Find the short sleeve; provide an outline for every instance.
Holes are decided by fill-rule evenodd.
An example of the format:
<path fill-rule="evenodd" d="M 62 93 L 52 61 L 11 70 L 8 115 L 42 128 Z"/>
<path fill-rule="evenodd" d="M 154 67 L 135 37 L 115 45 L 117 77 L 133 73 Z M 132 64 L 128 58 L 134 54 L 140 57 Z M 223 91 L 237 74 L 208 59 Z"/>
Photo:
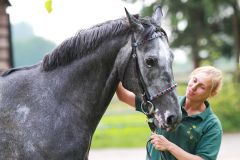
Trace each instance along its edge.
<path fill-rule="evenodd" d="M 217 158 L 218 153 L 220 148 L 222 137 L 222 128 L 220 122 L 214 121 L 213 121 L 211 125 L 210 124 L 206 130 L 207 131 L 202 131 L 204 132 L 198 143 L 196 147 L 196 155 L 198 155 L 206 160 L 216 160 Z"/>
<path fill-rule="evenodd" d="M 140 112 L 142 112 L 141 103 L 142 105 L 142 100 L 140 96 L 136 96 L 135 101 L 136 110 Z"/>

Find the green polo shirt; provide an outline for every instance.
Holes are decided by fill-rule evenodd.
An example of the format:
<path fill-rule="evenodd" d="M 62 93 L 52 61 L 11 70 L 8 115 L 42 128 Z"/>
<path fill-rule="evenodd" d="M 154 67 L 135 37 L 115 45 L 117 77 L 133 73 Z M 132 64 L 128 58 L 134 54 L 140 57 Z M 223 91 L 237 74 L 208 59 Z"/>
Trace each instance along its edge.
<path fill-rule="evenodd" d="M 175 144 L 187 152 L 201 157 L 205 160 L 216 160 L 220 147 L 222 136 L 222 129 L 221 124 L 219 120 L 216 115 L 212 111 L 210 105 L 206 100 L 205 102 L 206 108 L 204 112 L 196 115 L 188 116 L 187 113 L 183 107 L 186 99 L 186 97 L 179 97 L 179 104 L 181 105 L 182 113 L 182 118 L 181 122 L 175 130 L 170 132 L 167 132 L 158 128 L 157 133 L 162 135 Z M 151 143 L 148 143 L 148 147 L 152 160 L 161 160 L 160 151 L 156 150 Z M 166 151 L 162 154 L 164 154 L 167 160 L 177 160 L 170 152 Z M 136 97 L 136 110 L 142 112 L 141 107 L 141 99 L 138 97 Z"/>

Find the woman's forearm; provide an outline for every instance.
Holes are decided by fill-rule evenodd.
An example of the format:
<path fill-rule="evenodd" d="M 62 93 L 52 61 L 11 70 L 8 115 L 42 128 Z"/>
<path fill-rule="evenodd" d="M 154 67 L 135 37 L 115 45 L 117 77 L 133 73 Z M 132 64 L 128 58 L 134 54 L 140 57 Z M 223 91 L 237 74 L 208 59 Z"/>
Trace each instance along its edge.
<path fill-rule="evenodd" d="M 171 153 L 176 159 L 181 160 L 203 160 L 200 156 L 194 155 L 187 152 L 183 150 L 183 149 L 171 142 L 162 135 L 160 135 L 153 133 L 151 136 L 151 142 L 156 150 L 163 151 L 167 151 Z"/>
<path fill-rule="evenodd" d="M 134 93 L 129 91 L 123 87 L 121 83 L 120 82 L 116 90 L 116 93 L 119 100 L 133 107 L 135 107 L 135 95 Z"/>
<path fill-rule="evenodd" d="M 199 156 L 191 154 L 185 151 L 184 150 L 173 143 L 171 142 L 169 142 L 170 144 L 168 148 L 167 149 L 176 159 L 181 160 L 202 160 L 204 159 Z"/>

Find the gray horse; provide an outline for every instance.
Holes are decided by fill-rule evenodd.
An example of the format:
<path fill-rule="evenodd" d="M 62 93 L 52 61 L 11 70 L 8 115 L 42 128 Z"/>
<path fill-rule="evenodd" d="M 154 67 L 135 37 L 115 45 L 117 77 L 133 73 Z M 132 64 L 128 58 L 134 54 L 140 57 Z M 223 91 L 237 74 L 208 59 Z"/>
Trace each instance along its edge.
<path fill-rule="evenodd" d="M 177 101 L 176 92 L 173 85 L 172 65 L 173 57 L 168 45 L 167 37 L 164 31 L 161 27 L 160 22 L 162 16 L 161 9 L 158 7 L 151 17 L 147 17 L 141 18 L 137 15 L 133 16 L 126 11 L 127 17 L 102 23 L 85 30 L 81 30 L 78 34 L 66 40 L 54 49 L 52 52 L 45 56 L 42 62 L 33 66 L 11 69 L 5 72 L 0 78 L 0 160 L 87 160 L 93 134 L 98 124 L 113 96 L 118 83 L 121 81 L 126 88 L 132 91 L 136 94 L 144 94 L 146 99 L 145 104 L 154 116 L 154 124 L 165 129 L 171 129 L 175 127 L 181 117 L 180 108 Z"/>

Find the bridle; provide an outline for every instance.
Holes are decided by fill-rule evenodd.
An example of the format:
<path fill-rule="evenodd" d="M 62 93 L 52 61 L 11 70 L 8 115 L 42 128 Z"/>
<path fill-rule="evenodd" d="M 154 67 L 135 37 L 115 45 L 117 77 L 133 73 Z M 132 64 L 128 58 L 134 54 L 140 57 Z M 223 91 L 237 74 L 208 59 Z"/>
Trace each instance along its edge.
<path fill-rule="evenodd" d="M 151 95 L 148 90 L 145 82 L 144 81 L 144 80 L 139 67 L 137 53 L 137 47 L 145 43 L 146 42 L 150 41 L 163 36 L 166 34 L 162 32 L 158 32 L 158 34 L 154 34 L 148 39 L 144 41 L 138 42 L 137 42 L 135 38 L 134 33 L 132 33 L 131 43 L 132 45 L 131 57 L 135 60 L 136 68 L 137 75 L 140 81 L 140 85 L 142 92 L 142 97 L 143 101 L 141 105 L 141 108 L 144 114 L 147 116 L 148 120 L 148 125 L 152 132 L 156 132 L 156 127 L 154 123 L 154 120 L 155 108 L 152 102 L 154 100 L 159 97 L 164 95 L 175 89 L 178 86 L 176 85 L 178 84 L 174 83 L 165 89 L 162 90 L 154 95 Z M 146 145 L 147 155 L 149 160 L 151 160 L 151 157 L 148 149 L 148 145 Z M 162 159 L 164 160 L 166 159 L 164 153 L 165 152 L 160 152 L 161 154 Z M 150 143 L 151 139 L 149 140 L 148 140 L 147 144 Z M 146 108 L 147 106 L 147 111 L 143 108 Z"/>
<path fill-rule="evenodd" d="M 145 82 L 141 73 L 138 62 L 137 52 L 136 48 L 144 43 L 155 39 L 166 35 L 162 32 L 158 32 L 158 34 L 153 34 L 150 38 L 143 41 L 139 42 L 136 41 L 133 32 L 132 35 L 132 41 L 131 39 L 132 47 L 131 55 L 134 60 L 135 60 L 136 68 L 137 75 L 140 81 L 140 87 L 142 91 L 142 97 L 143 101 L 141 106 L 142 108 L 143 113 L 149 118 L 150 115 L 154 114 L 155 110 L 155 108 L 152 102 L 154 100 L 161 96 L 166 95 L 164 94 L 168 93 L 173 90 L 177 87 L 177 84 L 175 83 L 171 85 L 165 89 L 161 90 L 157 93 L 155 95 L 151 95 L 148 90 Z M 147 112 L 144 110 L 144 106 L 146 106 L 149 108 Z"/>

